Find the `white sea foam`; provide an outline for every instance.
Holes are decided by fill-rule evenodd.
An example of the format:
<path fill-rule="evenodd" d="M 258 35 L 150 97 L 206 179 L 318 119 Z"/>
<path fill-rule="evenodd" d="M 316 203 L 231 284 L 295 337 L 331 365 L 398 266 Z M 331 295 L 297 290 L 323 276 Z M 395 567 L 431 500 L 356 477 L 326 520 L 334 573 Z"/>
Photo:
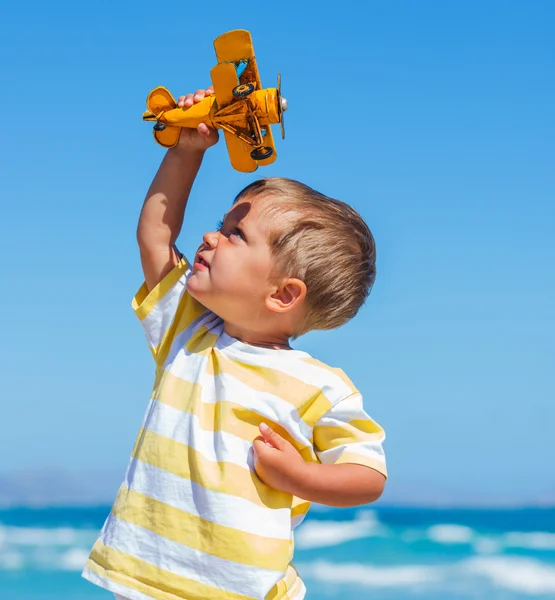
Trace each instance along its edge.
<path fill-rule="evenodd" d="M 439 581 L 442 577 L 441 568 L 425 566 L 395 566 L 379 567 L 357 563 L 349 563 L 337 564 L 325 561 L 318 561 L 311 563 L 297 566 L 301 576 L 308 577 L 324 582 L 342 584 L 351 584 L 367 587 L 404 587 L 411 586 Z"/>
<path fill-rule="evenodd" d="M 555 533 L 545 532 L 508 532 L 503 537 L 503 542 L 506 547 L 517 547 L 538 550 L 555 550 Z"/>
<path fill-rule="evenodd" d="M 27 546 L 70 546 L 83 541 L 94 540 L 98 534 L 98 530 L 92 530 L 76 529 L 67 527 L 55 528 L 33 528 L 27 527 L 5 526 L 0 525 L 0 547 L 8 545 Z"/>
<path fill-rule="evenodd" d="M 337 545 L 348 541 L 362 538 L 387 535 L 387 530 L 379 521 L 374 511 L 362 511 L 358 513 L 353 521 L 317 521 L 315 520 L 306 522 L 297 529 L 295 535 L 295 543 L 298 548 L 305 549 Z"/>
<path fill-rule="evenodd" d="M 493 584 L 498 587 L 529 594 L 544 594 L 555 593 L 555 568 L 537 560 L 528 558 L 504 556 L 506 557 L 480 557 L 469 559 L 462 564 L 462 568 L 466 573 L 485 577 Z"/>
<path fill-rule="evenodd" d="M 427 537 L 431 540 L 437 543 L 448 544 L 469 544 L 473 542 L 476 537 L 476 532 L 472 529 L 468 527 L 454 524 L 438 524 L 427 529 Z"/>
<path fill-rule="evenodd" d="M 89 552 L 81 548 L 72 548 L 65 553 L 60 557 L 59 566 L 61 570 L 76 571 L 81 571 L 85 565 L 89 555 Z"/>
<path fill-rule="evenodd" d="M 54 571 L 61 570 L 80 570 L 86 561 L 89 552 L 98 534 L 98 530 L 76 529 L 68 527 L 50 528 L 40 528 L 9 526 L 0 526 L 0 571 L 11 571 L 30 568 Z"/>
<path fill-rule="evenodd" d="M 503 551 L 504 547 L 503 543 L 499 537 L 487 536 L 483 535 L 476 538 L 473 543 L 473 547 L 474 551 L 478 554 L 491 554 L 500 553 Z"/>
<path fill-rule="evenodd" d="M 19 553 L 11 551 L 6 552 L 0 552 L 0 570 L 13 571 L 22 569 L 24 565 L 24 561 L 23 556 Z"/>
<path fill-rule="evenodd" d="M 538 531 L 534 532 L 513 532 L 493 534 L 481 534 L 469 527 L 453 524 L 440 524 L 429 527 L 424 533 L 417 530 L 407 530 L 400 535 L 404 542 L 410 543 L 421 540 L 426 538 L 435 543 L 449 545 L 461 544 L 471 545 L 477 554 L 490 554 L 502 552 L 505 548 L 520 548 L 534 550 L 543 550 L 550 551 L 555 550 L 555 533 Z"/>
<path fill-rule="evenodd" d="M 555 568 L 538 560 L 514 556 L 494 556 L 490 557 L 477 557 L 441 566 L 415 565 L 393 566 L 376 566 L 357 563 L 345 563 L 341 564 L 319 561 L 306 564 L 297 564 L 300 574 L 307 580 L 311 579 L 330 584 L 348 584 L 371 588 L 393 588 L 417 586 L 422 590 L 429 589 L 442 589 L 448 584 L 450 591 L 475 589 L 485 591 L 487 585 L 491 590 L 490 594 L 493 598 L 496 590 L 503 589 L 532 596 L 555 593 Z"/>

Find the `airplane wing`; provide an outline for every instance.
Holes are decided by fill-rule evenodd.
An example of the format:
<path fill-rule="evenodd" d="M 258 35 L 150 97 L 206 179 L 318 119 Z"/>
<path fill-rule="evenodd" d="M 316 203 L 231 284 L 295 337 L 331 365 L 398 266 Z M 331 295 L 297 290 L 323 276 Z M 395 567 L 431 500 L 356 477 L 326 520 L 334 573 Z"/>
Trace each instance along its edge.
<path fill-rule="evenodd" d="M 224 135 L 226 142 L 231 164 L 237 170 L 241 172 L 252 172 L 256 170 L 258 166 L 257 162 L 252 159 L 250 155 L 251 147 L 247 144 L 228 131 L 224 131 Z"/>
<path fill-rule="evenodd" d="M 166 148 L 171 148 L 175 147 L 178 143 L 180 137 L 181 131 L 181 127 L 168 126 L 162 131 L 153 131 L 154 136 L 157 143 Z"/>
<path fill-rule="evenodd" d="M 229 62 L 222 62 L 213 67 L 210 73 L 216 99 L 219 107 L 225 106 L 230 103 L 235 99 L 233 95 L 232 91 L 239 83 L 236 71 L 235 65 Z"/>
<path fill-rule="evenodd" d="M 214 46 L 218 63 L 233 63 L 237 65 L 239 62 L 248 60 L 246 68 L 240 78 L 240 83 L 245 83 L 249 82 L 255 85 L 255 89 L 262 89 L 262 86 L 256 62 L 252 40 L 250 33 L 245 30 L 235 30 L 223 34 L 214 40 Z"/>
<path fill-rule="evenodd" d="M 171 93 L 163 86 L 159 86 L 151 91 L 148 96 L 146 102 L 148 110 L 154 115 L 159 115 L 160 112 L 168 111 L 175 108 L 177 104 Z M 146 113 L 142 116 L 145 118 Z"/>
<path fill-rule="evenodd" d="M 159 115 L 163 112 L 169 111 L 175 108 L 177 104 L 171 93 L 164 86 L 159 86 L 151 91 L 147 98 L 147 105 L 148 111 L 143 113 L 143 120 L 150 121 L 155 121 Z M 169 148 L 175 147 L 178 143 L 181 131 L 180 127 L 168 126 L 163 130 L 154 130 L 153 134 L 157 143 L 164 147 Z"/>
<path fill-rule="evenodd" d="M 274 140 L 270 125 L 269 124 L 266 128 L 266 133 L 263 138 L 264 147 L 265 146 L 271 147 L 273 150 L 273 154 L 269 158 L 261 160 L 256 161 L 259 166 L 263 166 L 268 165 L 272 163 L 276 160 L 277 156 Z"/>

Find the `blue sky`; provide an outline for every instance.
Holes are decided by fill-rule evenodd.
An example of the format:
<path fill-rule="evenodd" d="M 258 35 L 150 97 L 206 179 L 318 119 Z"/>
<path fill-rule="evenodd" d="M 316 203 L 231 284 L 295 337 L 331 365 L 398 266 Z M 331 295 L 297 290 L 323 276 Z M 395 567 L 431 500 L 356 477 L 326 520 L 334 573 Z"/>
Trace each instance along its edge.
<path fill-rule="evenodd" d="M 346 371 L 364 394 L 367 411 L 386 428 L 390 479 L 383 501 L 529 502 L 555 500 L 554 285 L 555 170 L 555 5 L 550 2 L 344 2 L 329 6 L 317 2 L 261 4 L 251 9 L 232 3 L 39 3 L 33 1 L 4 8 L 0 71 L 4 102 L 0 168 L 2 177 L 2 216 L 0 223 L 2 429 L 0 439 L 0 473 L 55 468 L 81 474 L 123 473 L 149 396 L 154 368 L 142 332 L 129 303 L 142 278 L 134 231 L 142 200 L 164 152 L 151 138 L 151 125 L 140 121 L 148 91 L 163 84 L 177 96 L 207 85 L 215 58 L 211 41 L 225 31 L 242 27 L 252 32 L 263 85 L 274 87 L 279 70 L 290 109 L 286 116 L 286 140 L 277 139 L 278 161 L 248 176 L 231 170 L 223 141 L 208 153 L 192 195 L 179 245 L 186 253 L 196 248 L 203 232 L 214 227 L 239 189 L 260 176 L 291 176 L 354 205 L 369 223 L 378 244 L 378 277 L 370 299 L 355 320 L 338 331 L 308 334 L 295 345 Z"/>

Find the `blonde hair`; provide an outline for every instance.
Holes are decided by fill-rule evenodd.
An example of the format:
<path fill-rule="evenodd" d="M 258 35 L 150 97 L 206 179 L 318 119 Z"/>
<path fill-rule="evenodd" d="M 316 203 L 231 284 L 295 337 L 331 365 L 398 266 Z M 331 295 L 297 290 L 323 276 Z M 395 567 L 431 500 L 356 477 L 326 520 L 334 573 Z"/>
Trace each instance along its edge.
<path fill-rule="evenodd" d="M 306 308 L 303 320 L 292 334 L 293 339 L 312 330 L 326 330 L 339 327 L 354 317 L 370 293 L 376 277 L 376 249 L 372 233 L 358 212 L 344 202 L 330 198 L 297 181 L 284 178 L 265 178 L 251 183 L 236 196 L 235 202 L 247 196 L 272 200 L 264 203 L 264 211 L 269 214 L 287 214 L 287 225 L 274 228 L 270 233 L 268 242 L 275 261 L 274 278 L 291 277 L 301 279 L 307 287 Z"/>

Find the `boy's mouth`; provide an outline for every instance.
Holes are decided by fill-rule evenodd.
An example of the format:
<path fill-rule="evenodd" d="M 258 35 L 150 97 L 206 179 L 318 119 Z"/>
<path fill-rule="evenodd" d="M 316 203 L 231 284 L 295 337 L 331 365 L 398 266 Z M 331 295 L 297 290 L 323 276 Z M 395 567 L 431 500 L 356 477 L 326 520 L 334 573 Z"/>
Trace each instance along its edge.
<path fill-rule="evenodd" d="M 195 260 L 194 266 L 198 268 L 207 269 L 209 269 L 209 263 L 199 254 L 198 254 Z"/>

